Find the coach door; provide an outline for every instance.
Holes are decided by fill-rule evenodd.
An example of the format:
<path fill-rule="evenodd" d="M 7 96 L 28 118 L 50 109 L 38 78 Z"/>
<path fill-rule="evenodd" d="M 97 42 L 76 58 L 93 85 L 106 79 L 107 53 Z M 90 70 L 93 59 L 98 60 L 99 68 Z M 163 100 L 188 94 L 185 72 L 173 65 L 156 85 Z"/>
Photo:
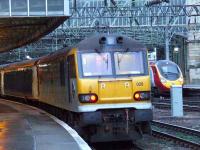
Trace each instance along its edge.
<path fill-rule="evenodd" d="M 68 65 L 68 76 L 67 74 L 68 78 L 68 82 L 67 80 L 68 88 L 68 99 L 69 103 L 72 103 L 74 99 L 75 99 L 77 95 L 76 82 L 76 75 L 75 60 L 74 55 L 69 55 L 67 59 Z"/>

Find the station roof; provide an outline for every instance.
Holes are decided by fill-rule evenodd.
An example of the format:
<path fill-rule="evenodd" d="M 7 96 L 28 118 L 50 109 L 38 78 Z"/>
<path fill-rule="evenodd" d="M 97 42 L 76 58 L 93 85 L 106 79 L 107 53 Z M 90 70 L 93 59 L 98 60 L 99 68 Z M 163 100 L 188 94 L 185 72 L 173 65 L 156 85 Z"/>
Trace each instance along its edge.
<path fill-rule="evenodd" d="M 69 17 L 69 0 L 41 0 L 8 0 L 0 0 L 0 52 L 10 50 L 19 47 L 37 40 L 41 37 L 47 34 L 53 30 L 57 27 Z"/>
<path fill-rule="evenodd" d="M 53 16 L 55 17 L 50 17 L 46 16 L 48 17 L 18 17 L 0 18 L 0 52 L 2 52 L 16 48 L 32 42 L 37 40 L 43 36 L 47 34 L 53 30 L 66 20 L 66 16 L 59 17 Z"/>

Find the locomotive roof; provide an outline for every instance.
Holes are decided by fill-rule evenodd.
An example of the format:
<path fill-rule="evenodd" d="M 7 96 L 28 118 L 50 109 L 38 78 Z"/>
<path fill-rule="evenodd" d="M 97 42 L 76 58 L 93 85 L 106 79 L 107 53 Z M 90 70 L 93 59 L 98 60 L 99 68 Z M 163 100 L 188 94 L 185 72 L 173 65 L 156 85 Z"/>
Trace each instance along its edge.
<path fill-rule="evenodd" d="M 120 45 L 123 49 L 127 49 L 128 48 L 132 50 L 146 50 L 146 47 L 141 43 L 133 39 L 123 35 L 117 34 L 97 34 L 99 35 L 95 35 L 85 39 L 76 45 L 76 47 L 80 50 L 85 50 L 98 49 L 102 48 L 102 44 L 99 43 L 101 42 L 99 42 L 101 38 L 105 37 L 107 41 L 114 41 L 114 43 L 110 44 L 105 44 L 107 45 L 111 45 L 111 46 L 115 44 L 117 44 L 116 41 L 117 38 L 122 37 L 123 39 L 122 43 L 120 43 Z"/>
<path fill-rule="evenodd" d="M 128 48 L 132 50 L 146 50 L 146 47 L 144 45 L 137 41 L 133 39 L 126 36 L 125 36 L 118 34 L 98 34 L 85 39 L 78 43 L 74 48 L 78 48 L 78 50 L 88 50 L 101 49 L 102 47 L 102 46 L 99 42 L 99 40 L 103 37 L 105 37 L 109 39 L 113 39 L 116 40 L 116 38 L 121 37 L 123 37 L 123 43 L 121 45 L 123 49 L 127 49 Z M 69 49 L 69 47 L 57 51 L 51 54 L 44 56 L 39 59 L 38 64 L 43 63 L 45 63 L 49 61 L 54 60 L 61 57 L 62 56 L 67 54 Z"/>
<path fill-rule="evenodd" d="M 146 47 L 141 43 L 129 37 L 118 34 L 98 34 L 93 36 L 92 36 L 83 40 L 75 46 L 74 47 L 74 48 L 78 48 L 78 50 L 89 50 L 100 49 L 102 48 L 102 44 L 100 43 L 100 39 L 102 38 L 106 38 L 107 42 L 105 45 L 110 46 L 116 45 L 117 43 L 117 38 L 122 38 L 122 42 L 120 44 L 120 48 L 124 49 L 139 50 L 146 50 Z M 42 63 L 57 59 L 64 55 L 66 55 L 69 49 L 69 47 L 63 49 L 47 55 L 36 59 L 13 63 L 0 66 L 0 69 L 6 69 L 8 70 L 16 68 L 23 68 L 33 66 L 33 65 Z M 109 44 L 110 41 L 114 43 Z"/>

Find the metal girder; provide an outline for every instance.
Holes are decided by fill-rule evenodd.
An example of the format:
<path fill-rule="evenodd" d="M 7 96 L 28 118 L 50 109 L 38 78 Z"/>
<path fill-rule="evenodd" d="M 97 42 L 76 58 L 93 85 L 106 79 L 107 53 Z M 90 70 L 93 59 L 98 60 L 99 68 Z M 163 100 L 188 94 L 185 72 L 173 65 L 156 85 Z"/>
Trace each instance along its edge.
<path fill-rule="evenodd" d="M 138 26 L 152 27 L 156 26 L 165 27 L 174 26 L 172 27 L 183 26 L 187 26 L 187 22 L 186 17 L 192 17 L 199 16 L 200 14 L 200 5 L 173 5 L 175 6 L 167 5 L 168 6 L 158 5 L 160 6 L 144 7 L 146 6 L 130 7 L 85 7 L 71 8 L 71 15 L 72 13 L 71 20 L 70 18 L 68 25 L 69 24 L 73 27 L 88 27 L 95 26 L 103 24 L 107 24 L 111 27 L 115 27 L 119 26 L 121 27 L 134 26 Z M 182 19 L 182 21 L 177 22 L 178 20 L 176 19 Z"/>
<path fill-rule="evenodd" d="M 165 43 L 164 38 L 159 38 L 161 37 L 154 33 L 158 31 L 158 34 L 164 36 L 167 29 L 169 31 L 169 35 L 173 35 L 176 33 L 187 33 L 188 29 L 188 26 L 186 17 L 198 16 L 200 11 L 200 5 L 173 5 L 175 6 L 167 5 L 168 6 L 158 5 L 160 6 L 144 7 L 146 6 L 130 7 L 83 7 L 71 8 L 72 15 L 70 19 L 65 22 L 57 31 L 57 34 L 61 29 L 67 38 L 70 34 L 75 40 L 76 36 L 79 39 L 84 36 L 85 37 L 89 35 L 89 33 L 100 32 L 119 32 L 138 39 L 142 39 L 142 43 L 149 44 L 150 41 L 152 44 L 161 43 Z M 151 38 L 145 35 L 149 33 Z M 180 22 L 180 17 L 182 17 L 182 22 Z M 140 32 L 143 31 L 149 31 L 147 32 Z M 69 36 L 65 41 L 70 38 Z"/>
<path fill-rule="evenodd" d="M 165 42 L 166 34 L 166 30 L 169 39 L 171 39 L 173 35 L 177 34 L 187 36 L 188 31 L 194 30 L 196 31 L 200 31 L 200 23 L 188 21 L 191 20 L 196 20 L 193 18 L 200 16 L 200 5 L 156 5 L 148 7 L 144 6 L 135 6 L 133 7 L 126 2 L 124 5 L 119 6 L 117 5 L 112 7 L 108 6 L 102 6 L 90 7 L 90 3 L 86 0 L 84 4 L 78 5 L 76 8 L 73 4 L 70 9 L 71 15 L 70 19 L 66 21 L 52 33 L 42 39 L 37 43 L 32 44 L 27 47 L 28 51 L 35 49 L 49 49 L 49 51 L 56 50 L 65 46 L 73 45 L 86 37 L 99 32 L 102 33 L 121 33 L 139 40 L 143 43 L 147 45 L 160 45 L 164 46 Z"/>
<path fill-rule="evenodd" d="M 131 27 L 108 27 L 104 26 L 106 27 L 102 27 L 96 28 L 97 27 L 85 28 L 72 28 L 68 27 L 61 29 L 57 29 L 57 35 L 58 39 L 64 38 L 65 40 L 72 39 L 82 39 L 93 34 L 98 33 L 120 33 L 131 37 L 135 37 L 136 39 L 140 36 L 142 37 L 141 42 L 145 43 L 146 44 L 150 44 L 151 42 L 152 41 L 148 41 L 146 37 L 153 37 L 151 38 L 158 36 L 164 30 L 158 30 L 161 28 L 149 29 L 151 28 L 139 27 L 135 28 Z M 162 39 L 162 35 L 161 34 L 160 39 Z"/>
<path fill-rule="evenodd" d="M 189 17 L 194 16 L 199 16 L 200 14 L 200 5 L 159 5 L 155 6 L 147 7 L 146 6 L 126 7 L 84 7 L 70 8 L 71 12 L 72 15 L 74 19 L 77 18 L 77 19 L 82 18 L 104 18 L 117 17 L 121 18 L 126 17 L 124 18 L 135 17 L 162 17 L 181 16 L 185 16 Z M 160 12 L 159 14 L 157 13 Z"/>

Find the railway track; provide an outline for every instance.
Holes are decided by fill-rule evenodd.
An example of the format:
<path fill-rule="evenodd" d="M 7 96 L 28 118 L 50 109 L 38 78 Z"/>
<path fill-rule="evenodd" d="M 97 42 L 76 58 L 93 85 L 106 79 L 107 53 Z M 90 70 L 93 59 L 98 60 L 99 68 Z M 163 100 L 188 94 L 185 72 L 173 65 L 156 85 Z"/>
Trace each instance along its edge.
<path fill-rule="evenodd" d="M 195 88 L 196 87 L 193 87 L 183 88 L 183 95 L 187 97 L 200 97 L 200 90 L 199 86 Z"/>
<path fill-rule="evenodd" d="M 194 96 L 192 97 L 184 97 L 183 100 L 188 101 L 199 101 L 200 103 L 200 96 Z"/>
<path fill-rule="evenodd" d="M 200 106 L 200 98 L 185 98 L 184 97 L 183 102 L 184 105 L 195 106 Z M 169 105 L 171 101 L 170 98 L 162 98 L 164 99 L 157 98 L 153 98 L 153 100 L 151 101 L 156 102 L 163 103 L 161 102 L 169 103 Z"/>
<path fill-rule="evenodd" d="M 174 125 L 161 122 L 156 121 L 152 121 L 152 134 L 153 136 L 161 138 L 172 141 L 179 144 L 184 147 L 194 149 L 200 149 L 200 131 L 199 131 L 192 129 L 187 128 Z"/>
<path fill-rule="evenodd" d="M 171 108 L 171 104 L 164 102 L 160 103 L 162 102 L 152 102 L 153 105 L 157 108 L 166 109 L 170 109 Z M 200 107 L 198 106 L 183 105 L 184 111 L 200 111 Z"/>

